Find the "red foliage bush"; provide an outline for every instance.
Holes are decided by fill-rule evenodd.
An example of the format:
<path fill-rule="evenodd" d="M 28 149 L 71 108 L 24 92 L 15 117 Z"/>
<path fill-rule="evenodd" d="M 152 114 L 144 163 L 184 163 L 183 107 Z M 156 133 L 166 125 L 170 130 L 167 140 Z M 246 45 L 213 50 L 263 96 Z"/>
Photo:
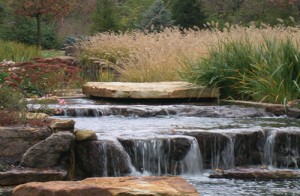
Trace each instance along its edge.
<path fill-rule="evenodd" d="M 31 62 L 17 63 L 12 65 L 6 66 L 0 66 L 0 71 L 8 72 L 9 76 L 4 79 L 5 84 L 19 89 L 26 94 L 37 94 L 42 95 L 52 93 L 56 90 L 65 88 L 74 87 L 82 82 L 80 75 L 80 69 L 75 66 L 74 65 L 73 61 L 64 59 L 56 58 L 42 59 L 44 58 L 38 58 Z"/>

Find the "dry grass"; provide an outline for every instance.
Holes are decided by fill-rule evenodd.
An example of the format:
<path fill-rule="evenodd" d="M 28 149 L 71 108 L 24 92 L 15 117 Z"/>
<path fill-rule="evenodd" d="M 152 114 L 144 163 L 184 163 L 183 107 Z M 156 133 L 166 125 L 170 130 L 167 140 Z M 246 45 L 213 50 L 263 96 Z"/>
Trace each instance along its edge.
<path fill-rule="evenodd" d="M 89 41 L 82 42 L 80 46 L 84 48 L 84 54 L 92 57 L 103 58 L 108 63 L 116 68 L 120 72 L 120 76 L 118 80 L 136 82 L 159 81 L 169 81 L 180 80 L 178 72 L 184 68 L 183 59 L 193 60 L 207 56 L 211 47 L 217 45 L 221 42 L 247 39 L 254 44 L 263 42 L 264 38 L 284 39 L 289 38 L 297 43 L 300 38 L 300 31 L 298 28 L 286 27 L 279 27 L 273 28 L 266 26 L 262 28 L 248 27 L 232 26 L 223 31 L 215 30 L 187 30 L 183 32 L 175 28 L 170 28 L 161 33 L 153 34 L 148 34 L 140 32 L 133 32 L 121 34 L 109 33 L 104 33 L 98 34 L 90 38 Z"/>

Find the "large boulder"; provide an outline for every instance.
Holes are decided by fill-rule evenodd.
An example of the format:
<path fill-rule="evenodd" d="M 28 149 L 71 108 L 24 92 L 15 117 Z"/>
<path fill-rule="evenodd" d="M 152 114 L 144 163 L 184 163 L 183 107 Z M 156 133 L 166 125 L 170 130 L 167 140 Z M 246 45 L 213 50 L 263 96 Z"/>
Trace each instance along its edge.
<path fill-rule="evenodd" d="M 0 127 L 0 160 L 0 164 L 5 164 L 14 165 L 19 163 L 21 159 L 23 154 L 25 153 L 27 149 L 45 139 L 51 135 L 51 133 L 49 130 L 45 129 L 22 127 Z"/>
<path fill-rule="evenodd" d="M 100 140 L 89 140 L 77 141 L 75 150 L 76 158 L 76 166 L 77 168 L 76 173 L 77 177 L 81 178 L 90 177 L 115 176 L 121 176 L 131 173 L 131 168 L 130 159 L 128 155 L 122 145 L 115 139 L 102 139 Z"/>
<path fill-rule="evenodd" d="M 219 88 L 212 89 L 205 87 L 197 86 L 190 83 L 184 82 L 153 82 L 149 83 L 109 82 L 88 82 L 82 86 L 83 94 L 90 96 L 105 98 L 122 98 L 129 99 L 127 98 L 136 99 L 170 99 L 209 98 L 219 98 Z"/>
<path fill-rule="evenodd" d="M 40 142 L 29 148 L 23 156 L 20 165 L 26 167 L 39 168 L 54 167 L 65 164 L 68 159 L 68 155 L 70 152 L 70 150 L 75 139 L 75 137 L 72 133 L 66 132 L 58 132 L 60 133 L 55 133 L 46 139 Z"/>
<path fill-rule="evenodd" d="M 21 196 L 26 195 L 37 196 L 41 195 L 46 196 L 57 196 L 61 195 L 68 196 L 90 195 L 113 196 L 129 195 L 133 196 L 137 195 L 142 196 L 158 196 L 162 195 L 167 196 L 197 196 L 199 195 L 194 187 L 181 177 L 120 177 L 118 178 L 89 178 L 82 181 L 72 182 L 66 182 L 56 181 L 43 183 L 39 183 L 35 182 L 17 186 L 13 192 L 13 196 Z"/>

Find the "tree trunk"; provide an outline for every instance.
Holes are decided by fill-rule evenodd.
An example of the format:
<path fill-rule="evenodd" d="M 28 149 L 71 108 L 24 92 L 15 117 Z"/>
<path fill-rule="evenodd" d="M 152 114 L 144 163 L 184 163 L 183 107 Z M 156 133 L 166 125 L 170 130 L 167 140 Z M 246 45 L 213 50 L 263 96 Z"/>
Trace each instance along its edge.
<path fill-rule="evenodd" d="M 40 14 L 36 14 L 35 18 L 36 16 L 37 28 L 37 44 L 36 42 L 37 47 L 41 48 L 41 16 Z"/>

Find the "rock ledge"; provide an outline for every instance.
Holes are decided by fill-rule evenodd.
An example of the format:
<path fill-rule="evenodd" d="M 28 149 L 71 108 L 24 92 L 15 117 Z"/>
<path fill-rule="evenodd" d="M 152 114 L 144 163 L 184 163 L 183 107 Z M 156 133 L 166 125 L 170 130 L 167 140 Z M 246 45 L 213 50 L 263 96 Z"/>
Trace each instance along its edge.
<path fill-rule="evenodd" d="M 36 182 L 29 183 L 22 185 L 16 187 L 13 192 L 13 196 L 20 196 L 27 195 L 36 196 L 40 195 L 47 196 L 70 195 L 74 196 L 85 195 L 94 195 L 111 196 L 130 195 L 157 196 L 161 195 L 168 196 L 197 196 L 199 195 L 196 190 L 193 186 L 187 183 L 187 181 L 180 177 L 116 177 L 112 178 L 107 177 L 103 178 L 88 178 L 82 181 L 55 181 L 42 183 Z"/>

